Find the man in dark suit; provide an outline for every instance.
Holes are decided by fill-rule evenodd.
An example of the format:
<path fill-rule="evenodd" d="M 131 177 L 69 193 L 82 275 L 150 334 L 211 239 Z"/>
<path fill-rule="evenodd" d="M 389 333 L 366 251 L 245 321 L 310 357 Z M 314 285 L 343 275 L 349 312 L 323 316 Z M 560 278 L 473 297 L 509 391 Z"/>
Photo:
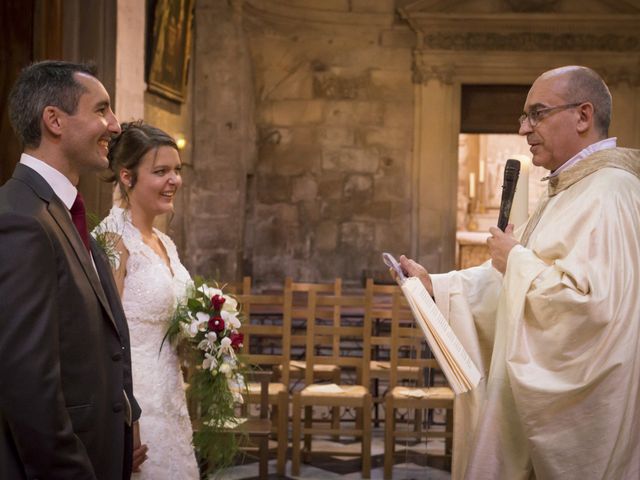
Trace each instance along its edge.
<path fill-rule="evenodd" d="M 90 66 L 46 60 L 23 69 L 11 93 L 9 109 L 11 122 L 25 149 L 12 177 L 0 190 L 0 479 L 127 479 L 144 459 L 146 447 L 138 448 L 133 455 L 133 434 L 140 411 L 132 390 L 128 328 L 106 256 L 87 234 L 84 206 L 76 188 L 80 175 L 107 168 L 108 140 L 121 129 L 110 105 L 109 96 Z"/>

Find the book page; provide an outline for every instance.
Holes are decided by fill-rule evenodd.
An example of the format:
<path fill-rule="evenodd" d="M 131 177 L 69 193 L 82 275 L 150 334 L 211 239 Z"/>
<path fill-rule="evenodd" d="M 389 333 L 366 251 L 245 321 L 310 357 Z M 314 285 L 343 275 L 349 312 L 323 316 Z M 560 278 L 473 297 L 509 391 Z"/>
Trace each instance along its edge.
<path fill-rule="evenodd" d="M 422 283 L 418 278 L 413 277 L 406 279 L 401 286 L 402 290 L 410 305 L 416 321 L 425 334 L 433 353 L 456 394 L 468 391 L 477 386 L 482 376 L 444 317 L 435 304 Z"/>

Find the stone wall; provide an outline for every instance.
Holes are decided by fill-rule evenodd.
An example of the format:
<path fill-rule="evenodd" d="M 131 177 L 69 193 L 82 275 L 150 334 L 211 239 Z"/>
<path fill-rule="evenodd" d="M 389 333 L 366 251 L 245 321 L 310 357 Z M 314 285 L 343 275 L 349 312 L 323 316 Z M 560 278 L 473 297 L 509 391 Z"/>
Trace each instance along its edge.
<path fill-rule="evenodd" d="M 181 113 L 172 120 L 180 127 L 192 128 L 182 201 L 169 229 L 177 240 L 189 271 L 229 281 L 250 274 L 260 287 L 279 285 L 285 276 L 308 281 L 328 281 L 340 275 L 350 285 L 359 284 L 364 274 L 384 273 L 379 252 L 409 253 L 435 273 L 454 268 L 461 94 L 462 85 L 528 85 L 543 71 L 558 65 L 583 63 L 604 72 L 614 95 L 614 132 L 626 146 L 638 144 L 638 74 L 628 58 L 638 59 L 634 18 L 618 13 L 604 22 L 599 14 L 566 13 L 559 16 L 511 12 L 502 2 L 491 2 L 491 14 L 474 12 L 478 2 L 414 2 L 386 0 L 198 0 L 189 119 Z M 583 23 L 606 33 L 621 30 L 621 38 L 629 39 L 629 52 L 613 53 L 607 45 L 592 53 L 590 36 L 581 44 Z M 572 41 L 560 42 L 549 53 L 545 33 L 552 23 L 559 39 L 566 33 Z M 157 120 L 172 114 L 165 106 L 159 105 Z M 514 42 L 492 42 L 504 34 Z M 478 35 L 467 35 L 472 25 Z M 155 107 L 147 105 L 146 116 Z"/>
<path fill-rule="evenodd" d="M 381 251 L 408 252 L 411 202 L 409 184 L 414 112 L 411 73 L 413 36 L 406 26 L 394 24 L 393 2 L 321 2 L 307 2 L 305 19 L 296 19 L 293 7 L 288 18 L 251 7 L 252 2 L 246 2 L 243 19 L 252 57 L 257 110 L 258 148 L 257 164 L 249 172 L 249 197 L 243 271 L 262 283 L 280 283 L 286 275 L 306 281 L 328 281 L 340 275 L 347 283 L 358 284 L 365 272 L 382 271 Z"/>

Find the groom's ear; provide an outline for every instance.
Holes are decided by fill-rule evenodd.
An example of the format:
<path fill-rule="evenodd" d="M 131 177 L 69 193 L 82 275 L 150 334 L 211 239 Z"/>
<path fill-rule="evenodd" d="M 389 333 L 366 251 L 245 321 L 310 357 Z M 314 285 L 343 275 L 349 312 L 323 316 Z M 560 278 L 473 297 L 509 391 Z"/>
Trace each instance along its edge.
<path fill-rule="evenodd" d="M 64 113 L 58 107 L 52 106 L 46 106 L 43 110 L 41 118 L 41 128 L 43 134 L 47 134 L 56 138 L 59 138 L 62 132 L 63 120 Z"/>

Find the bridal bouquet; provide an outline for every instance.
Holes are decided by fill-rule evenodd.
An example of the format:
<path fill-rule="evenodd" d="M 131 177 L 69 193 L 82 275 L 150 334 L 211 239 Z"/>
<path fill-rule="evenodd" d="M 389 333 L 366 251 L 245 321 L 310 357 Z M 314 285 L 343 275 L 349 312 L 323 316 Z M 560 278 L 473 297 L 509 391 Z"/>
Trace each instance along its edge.
<path fill-rule="evenodd" d="M 179 304 L 164 339 L 174 343 L 178 340 L 183 340 L 187 347 L 187 360 L 194 371 L 190 377 L 188 395 L 197 405 L 201 426 L 194 434 L 194 444 L 200 455 L 208 460 L 218 468 L 230 464 L 237 450 L 237 445 L 234 434 L 225 433 L 225 429 L 232 428 L 239 423 L 235 406 L 243 402 L 241 392 L 246 388 L 241 372 L 238 351 L 242 348 L 243 334 L 239 332 L 241 326 L 237 301 L 231 296 L 224 293 L 221 288 L 208 286 L 202 278 L 196 278 L 193 287 L 188 293 L 186 300 Z"/>

